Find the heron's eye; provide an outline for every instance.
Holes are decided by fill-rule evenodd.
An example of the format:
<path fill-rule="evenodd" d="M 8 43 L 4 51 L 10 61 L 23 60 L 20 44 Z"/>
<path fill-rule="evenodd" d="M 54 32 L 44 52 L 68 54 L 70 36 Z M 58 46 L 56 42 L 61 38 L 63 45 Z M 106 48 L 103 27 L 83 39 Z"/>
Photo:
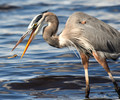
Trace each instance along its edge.
<path fill-rule="evenodd" d="M 37 24 L 35 23 L 33 27 L 33 29 L 36 28 Z"/>
<path fill-rule="evenodd" d="M 36 22 L 34 25 L 35 26 L 37 26 Z"/>

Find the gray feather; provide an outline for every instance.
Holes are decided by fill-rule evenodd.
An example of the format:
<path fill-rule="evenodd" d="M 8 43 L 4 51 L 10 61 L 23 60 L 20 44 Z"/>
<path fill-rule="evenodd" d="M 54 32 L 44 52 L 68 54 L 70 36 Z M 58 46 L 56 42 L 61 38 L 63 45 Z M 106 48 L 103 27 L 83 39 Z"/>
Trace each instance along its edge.
<path fill-rule="evenodd" d="M 66 31 L 69 31 L 66 33 L 66 37 L 67 35 L 69 39 L 73 40 L 73 37 L 75 37 L 80 40 L 82 38 L 86 38 L 87 41 L 89 45 L 87 46 L 91 46 L 93 47 L 95 51 L 102 53 L 103 56 L 109 59 L 109 58 L 111 59 L 115 59 L 119 57 L 120 53 L 120 48 L 119 50 L 120 44 L 120 32 L 115 29 L 109 25 L 101 21 L 94 17 L 93 17 L 81 12 L 77 12 L 73 14 L 69 17 L 69 18 L 67 22 L 65 27 Z M 85 43 L 81 44 L 82 43 L 78 44 L 85 48 L 86 50 L 90 47 L 83 46 L 84 44 Z M 81 24 L 82 21 L 86 21 L 86 23 L 85 24 Z M 72 33 L 73 33 L 74 31 L 74 34 L 69 34 Z M 69 29 L 71 30 L 66 30 Z"/>

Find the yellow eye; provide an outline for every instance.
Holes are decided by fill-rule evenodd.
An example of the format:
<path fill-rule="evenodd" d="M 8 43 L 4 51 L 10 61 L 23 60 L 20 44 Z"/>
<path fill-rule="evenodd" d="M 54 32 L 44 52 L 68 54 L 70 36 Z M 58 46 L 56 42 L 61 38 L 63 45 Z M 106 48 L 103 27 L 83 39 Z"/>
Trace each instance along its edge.
<path fill-rule="evenodd" d="M 36 28 L 37 24 L 35 23 L 33 27 L 33 29 Z"/>
<path fill-rule="evenodd" d="M 37 24 L 34 24 L 35 27 Z"/>

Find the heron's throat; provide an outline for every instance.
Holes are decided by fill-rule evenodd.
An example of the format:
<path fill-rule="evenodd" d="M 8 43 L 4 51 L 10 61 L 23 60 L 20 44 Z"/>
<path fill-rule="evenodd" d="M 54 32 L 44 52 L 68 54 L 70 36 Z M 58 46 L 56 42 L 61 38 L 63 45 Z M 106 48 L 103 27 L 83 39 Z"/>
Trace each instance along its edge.
<path fill-rule="evenodd" d="M 57 48 L 61 48 L 59 46 L 59 40 L 57 35 L 55 34 L 57 33 L 58 25 L 57 23 L 50 23 L 49 25 L 44 28 L 43 33 L 43 37 L 46 42 L 50 45 Z"/>

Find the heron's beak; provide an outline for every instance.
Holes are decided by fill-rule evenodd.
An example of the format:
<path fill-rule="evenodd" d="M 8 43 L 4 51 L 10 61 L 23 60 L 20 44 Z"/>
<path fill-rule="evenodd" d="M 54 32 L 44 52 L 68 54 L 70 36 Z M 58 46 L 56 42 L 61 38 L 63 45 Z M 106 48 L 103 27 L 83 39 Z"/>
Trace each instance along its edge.
<path fill-rule="evenodd" d="M 23 35 L 18 41 L 12 50 L 13 51 L 23 40 L 30 32 L 30 30 L 29 30 L 24 34 Z"/>
<path fill-rule="evenodd" d="M 29 38 L 23 53 L 21 57 L 22 58 L 23 57 L 25 53 L 28 48 L 28 47 L 34 38 L 36 36 L 35 31 L 37 27 L 33 29 L 31 30 L 33 31 L 29 30 L 18 40 L 18 41 L 12 50 L 13 51 L 23 40 L 31 31 L 31 34 Z"/>
<path fill-rule="evenodd" d="M 33 29 L 29 38 L 25 48 L 23 53 L 21 57 L 22 58 L 27 50 L 30 44 L 36 35 L 35 33 L 34 35 L 34 33 L 36 29 L 37 28 Z"/>
<path fill-rule="evenodd" d="M 27 31 L 20 39 L 16 44 L 12 50 L 13 51 L 23 40 L 31 31 L 31 34 L 29 38 L 23 53 L 21 57 L 22 58 L 27 50 L 30 44 L 34 38 L 38 33 L 42 27 L 43 25 L 40 21 L 39 24 L 34 24 L 32 28 Z"/>

